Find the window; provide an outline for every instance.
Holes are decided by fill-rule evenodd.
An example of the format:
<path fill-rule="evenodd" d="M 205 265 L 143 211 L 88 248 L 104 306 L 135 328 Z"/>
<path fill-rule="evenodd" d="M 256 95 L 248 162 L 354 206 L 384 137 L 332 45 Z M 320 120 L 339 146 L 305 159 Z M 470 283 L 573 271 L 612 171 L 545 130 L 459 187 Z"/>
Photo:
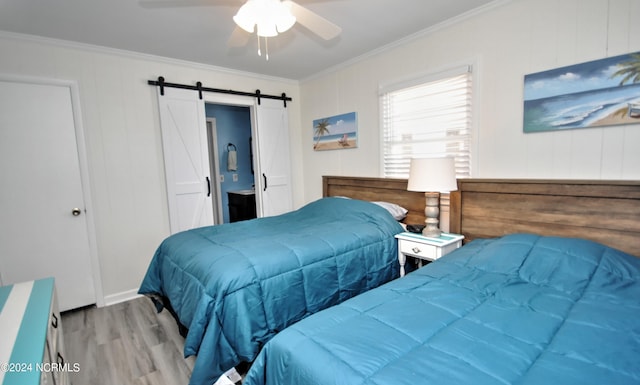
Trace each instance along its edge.
<path fill-rule="evenodd" d="M 410 158 L 449 156 L 455 157 L 456 171 L 458 177 L 470 177 L 471 116 L 472 84 L 471 66 L 467 66 L 436 75 L 381 87 L 380 92 L 382 115 L 382 129 L 383 177 L 408 178 Z"/>

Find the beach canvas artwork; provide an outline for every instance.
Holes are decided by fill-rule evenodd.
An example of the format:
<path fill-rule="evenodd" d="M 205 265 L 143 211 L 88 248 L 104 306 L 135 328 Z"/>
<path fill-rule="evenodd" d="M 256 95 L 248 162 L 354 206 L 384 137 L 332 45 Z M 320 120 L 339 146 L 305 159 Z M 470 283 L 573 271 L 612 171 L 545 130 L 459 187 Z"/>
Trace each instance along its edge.
<path fill-rule="evenodd" d="M 313 148 L 317 151 L 357 148 L 357 116 L 355 112 L 351 112 L 326 118 L 318 119 L 313 121 Z"/>
<path fill-rule="evenodd" d="M 524 81 L 524 133 L 628 124 L 640 124 L 640 52 L 633 53 L 526 75 Z"/>

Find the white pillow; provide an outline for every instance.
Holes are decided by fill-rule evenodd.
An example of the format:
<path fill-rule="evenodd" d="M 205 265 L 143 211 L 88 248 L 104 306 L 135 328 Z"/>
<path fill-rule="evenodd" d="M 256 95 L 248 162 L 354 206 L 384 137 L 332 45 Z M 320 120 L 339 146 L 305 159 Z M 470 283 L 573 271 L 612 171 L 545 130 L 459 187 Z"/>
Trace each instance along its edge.
<path fill-rule="evenodd" d="M 388 202 L 378 201 L 376 202 L 371 202 L 378 205 L 386 209 L 393 217 L 395 220 L 399 221 L 405 218 L 407 213 L 408 213 L 408 210 L 396 204 Z"/>

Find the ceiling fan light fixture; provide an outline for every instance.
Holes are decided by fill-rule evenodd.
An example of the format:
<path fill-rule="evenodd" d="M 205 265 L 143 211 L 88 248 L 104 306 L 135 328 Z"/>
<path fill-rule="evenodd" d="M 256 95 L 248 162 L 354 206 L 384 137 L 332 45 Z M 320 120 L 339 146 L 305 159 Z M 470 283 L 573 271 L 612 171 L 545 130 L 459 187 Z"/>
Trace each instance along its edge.
<path fill-rule="evenodd" d="M 276 25 L 271 22 L 270 23 L 264 22 L 258 22 L 257 27 L 257 35 L 260 37 L 274 37 L 278 35 L 278 31 L 277 30 Z"/>
<path fill-rule="evenodd" d="M 233 18 L 234 22 L 241 28 L 249 33 L 253 33 L 257 24 L 257 34 L 261 37 L 273 37 L 289 29 L 295 24 L 296 20 L 290 9 L 279 0 L 248 0 L 238 11 Z"/>
<path fill-rule="evenodd" d="M 293 27 L 296 22 L 296 17 L 292 14 L 290 9 L 281 2 L 279 0 L 277 3 L 277 7 L 274 7 L 273 12 L 273 19 L 275 22 L 276 28 L 279 33 L 283 33 Z"/>
<path fill-rule="evenodd" d="M 256 11 L 256 7 L 252 0 L 249 0 L 248 2 L 241 6 L 237 13 L 233 18 L 234 22 L 241 28 L 249 33 L 253 33 L 256 22 L 257 16 Z"/>

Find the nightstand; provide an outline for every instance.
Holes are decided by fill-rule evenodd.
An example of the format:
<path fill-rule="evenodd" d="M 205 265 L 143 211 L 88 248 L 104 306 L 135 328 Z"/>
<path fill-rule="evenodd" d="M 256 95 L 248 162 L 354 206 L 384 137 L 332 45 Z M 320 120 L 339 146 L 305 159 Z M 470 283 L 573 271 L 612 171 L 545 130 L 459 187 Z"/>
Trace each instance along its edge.
<path fill-rule="evenodd" d="M 421 234 L 406 232 L 395 235 L 398 243 L 398 259 L 400 266 L 400 276 L 405 276 L 405 265 L 407 256 L 419 259 L 420 267 L 423 260 L 433 261 L 462 246 L 463 235 L 447 233 L 442 233 L 440 237 L 434 238 L 430 237 L 426 237 Z"/>

